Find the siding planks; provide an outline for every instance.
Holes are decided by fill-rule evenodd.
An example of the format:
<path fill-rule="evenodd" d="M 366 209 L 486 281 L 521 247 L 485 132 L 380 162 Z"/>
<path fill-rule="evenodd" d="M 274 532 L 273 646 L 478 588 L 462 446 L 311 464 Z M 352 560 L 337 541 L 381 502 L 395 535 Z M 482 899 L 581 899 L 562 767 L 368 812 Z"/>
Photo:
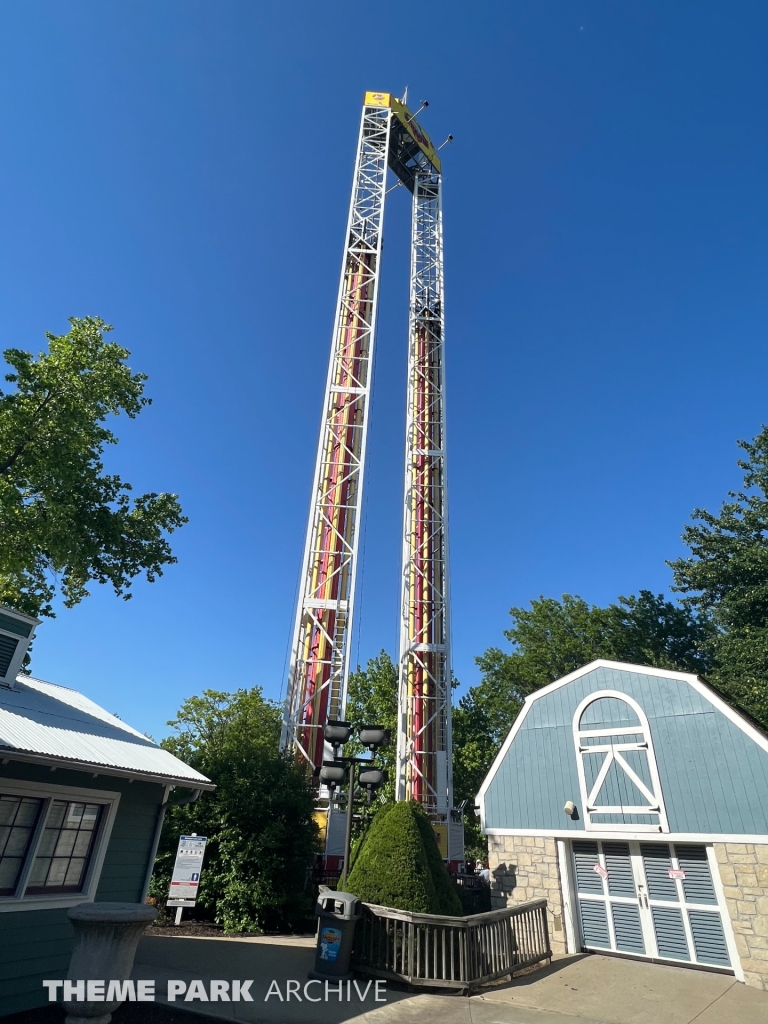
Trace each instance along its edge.
<path fill-rule="evenodd" d="M 574 711 L 583 698 L 598 690 L 613 689 L 633 697 L 643 708 L 649 721 L 671 831 L 683 833 L 768 835 L 768 802 L 754 799 L 755 792 L 768 792 L 768 755 L 686 681 L 600 667 L 535 701 L 485 795 L 486 828 L 543 829 L 583 833 L 583 818 L 574 820 L 563 814 L 563 803 L 572 799 L 578 808 L 581 803 L 572 733 Z M 612 714 L 608 703 L 599 705 L 606 718 Z"/>

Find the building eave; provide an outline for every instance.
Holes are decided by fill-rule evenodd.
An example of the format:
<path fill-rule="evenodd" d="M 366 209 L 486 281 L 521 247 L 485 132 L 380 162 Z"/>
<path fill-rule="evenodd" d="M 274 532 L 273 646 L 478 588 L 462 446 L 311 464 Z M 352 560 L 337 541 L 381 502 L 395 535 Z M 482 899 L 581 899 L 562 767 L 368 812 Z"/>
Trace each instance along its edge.
<path fill-rule="evenodd" d="M 123 768 L 90 761 L 82 761 L 46 754 L 28 752 L 0 746 L 0 766 L 9 761 L 17 761 L 47 767 L 51 769 L 67 769 L 89 774 L 93 777 L 102 775 L 126 779 L 130 781 L 141 781 L 186 788 L 193 790 L 212 791 L 216 789 L 215 785 L 203 777 L 199 779 Z"/>

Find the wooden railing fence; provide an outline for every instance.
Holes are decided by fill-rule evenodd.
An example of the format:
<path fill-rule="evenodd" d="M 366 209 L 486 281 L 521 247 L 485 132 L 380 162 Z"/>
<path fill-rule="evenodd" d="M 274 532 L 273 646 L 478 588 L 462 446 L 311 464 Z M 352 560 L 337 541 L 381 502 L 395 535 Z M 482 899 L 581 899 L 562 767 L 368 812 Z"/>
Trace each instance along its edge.
<path fill-rule="evenodd" d="M 541 899 L 516 906 L 465 917 L 419 914 L 366 904 L 356 930 L 352 968 L 363 973 L 412 985 L 470 990 L 493 980 L 516 972 L 551 957 L 547 923 L 547 900 Z"/>

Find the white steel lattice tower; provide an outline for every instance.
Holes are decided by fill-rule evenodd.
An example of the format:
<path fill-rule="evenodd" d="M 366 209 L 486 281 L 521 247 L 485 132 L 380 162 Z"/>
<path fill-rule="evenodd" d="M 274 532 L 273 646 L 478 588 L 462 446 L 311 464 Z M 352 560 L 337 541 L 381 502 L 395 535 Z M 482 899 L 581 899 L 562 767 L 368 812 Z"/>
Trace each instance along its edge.
<path fill-rule="evenodd" d="M 293 749 L 314 767 L 321 766 L 324 754 L 323 727 L 329 719 L 343 718 L 348 670 L 348 645 L 353 616 L 360 513 L 362 498 L 375 325 L 377 305 L 390 122 L 390 108 L 366 103 L 363 108 L 320 433 L 294 632 L 281 746 Z"/>
<path fill-rule="evenodd" d="M 368 92 L 364 102 L 300 586 L 281 744 L 317 769 L 330 753 L 322 737 L 326 722 L 344 718 L 354 604 L 359 523 L 362 498 L 387 167 L 413 195 L 404 525 L 400 630 L 397 798 L 420 801 L 436 825 L 449 824 L 452 805 L 449 630 L 443 345 L 443 258 L 441 205 L 441 162 L 434 147 L 406 105 L 389 94 Z M 452 856 L 461 854 L 455 839 Z"/>
<path fill-rule="evenodd" d="M 414 799 L 423 805 L 434 822 L 447 822 L 452 802 L 451 739 L 451 677 L 448 580 L 444 372 L 444 288 L 440 173 L 427 165 L 415 175 L 412 205 L 411 278 L 405 471 L 403 561 L 400 634 L 398 762 L 397 799 Z"/>

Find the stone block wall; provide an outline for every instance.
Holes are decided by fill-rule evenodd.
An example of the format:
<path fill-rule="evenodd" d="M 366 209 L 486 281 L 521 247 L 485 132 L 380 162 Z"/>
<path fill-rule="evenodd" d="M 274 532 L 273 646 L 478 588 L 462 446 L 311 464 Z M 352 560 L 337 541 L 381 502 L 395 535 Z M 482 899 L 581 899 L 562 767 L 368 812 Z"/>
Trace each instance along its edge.
<path fill-rule="evenodd" d="M 489 860 L 492 910 L 512 906 L 540 898 L 546 898 L 548 902 L 548 927 L 551 947 L 554 953 L 566 953 L 563 920 L 562 890 L 555 839 L 542 837 L 510 836 L 489 836 Z"/>
<path fill-rule="evenodd" d="M 768 845 L 725 843 L 715 843 L 714 848 L 730 918 L 746 983 L 751 986 L 768 991 Z"/>

